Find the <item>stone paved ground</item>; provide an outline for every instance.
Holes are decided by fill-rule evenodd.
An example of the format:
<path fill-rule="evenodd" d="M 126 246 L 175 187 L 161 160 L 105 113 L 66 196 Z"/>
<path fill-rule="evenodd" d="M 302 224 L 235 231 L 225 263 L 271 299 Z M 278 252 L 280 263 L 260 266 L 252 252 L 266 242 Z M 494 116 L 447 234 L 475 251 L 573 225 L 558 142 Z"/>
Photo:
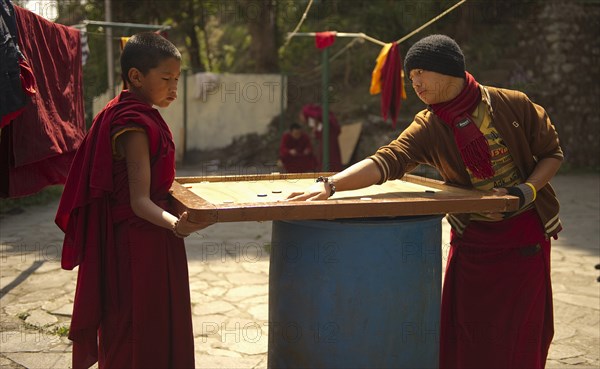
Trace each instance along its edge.
<path fill-rule="evenodd" d="M 196 353 L 197 368 L 265 368 L 268 337 L 268 254 L 264 249 L 270 244 L 271 222 L 248 222 L 231 224 L 217 224 L 187 239 Z M 47 206 L 30 208 L 21 214 L 0 219 L 0 368 L 70 368 L 70 343 L 63 335 L 70 319 L 76 276 L 75 272 L 61 270 L 59 260 L 62 235 L 52 221 L 57 203 Z M 550 351 L 547 368 L 600 368 L 600 283 L 595 282 L 600 273 L 593 268 L 600 260 L 600 175 L 558 176 L 553 182 L 561 199 L 564 230 L 553 244 L 552 259 L 556 334 Z M 447 245 L 448 225 L 443 222 L 444 245 Z"/>

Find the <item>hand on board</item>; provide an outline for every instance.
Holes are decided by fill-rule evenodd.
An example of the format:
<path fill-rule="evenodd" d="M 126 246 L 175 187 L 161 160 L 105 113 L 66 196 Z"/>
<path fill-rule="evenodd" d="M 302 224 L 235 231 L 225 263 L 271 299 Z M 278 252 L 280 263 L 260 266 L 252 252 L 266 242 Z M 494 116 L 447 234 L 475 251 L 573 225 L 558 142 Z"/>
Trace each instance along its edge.
<path fill-rule="evenodd" d="M 304 201 L 327 200 L 329 197 L 329 186 L 323 183 L 315 183 L 309 187 L 306 191 L 302 192 L 292 192 L 286 199 L 286 201 Z"/>
<path fill-rule="evenodd" d="M 193 222 L 188 219 L 188 214 L 186 210 L 180 217 L 177 224 L 176 229 L 179 234 L 184 235 L 189 235 L 194 232 L 205 228 L 215 223 L 213 222 L 203 222 L 199 223 Z"/>
<path fill-rule="evenodd" d="M 485 215 L 494 220 L 501 220 L 505 218 L 505 213 L 499 212 L 495 212 L 493 213 L 485 213 L 487 214 Z M 495 196 L 504 196 L 508 195 L 507 190 L 504 188 L 494 188 L 492 189 L 494 197 Z"/>

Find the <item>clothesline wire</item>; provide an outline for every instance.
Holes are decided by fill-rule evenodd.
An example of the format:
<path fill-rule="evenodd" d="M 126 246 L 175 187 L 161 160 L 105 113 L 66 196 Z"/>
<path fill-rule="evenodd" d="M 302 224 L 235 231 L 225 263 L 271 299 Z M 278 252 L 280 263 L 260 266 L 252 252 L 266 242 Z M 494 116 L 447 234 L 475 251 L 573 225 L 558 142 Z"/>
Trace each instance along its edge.
<path fill-rule="evenodd" d="M 282 50 L 285 50 L 291 39 L 298 31 L 301 26 L 305 20 L 314 0 L 310 0 L 299 22 L 291 33 L 289 33 L 283 46 L 282 45 Z"/>
<path fill-rule="evenodd" d="M 364 33 L 356 33 L 344 32 L 330 31 L 338 38 L 342 38 L 346 37 L 351 38 L 358 38 L 367 40 L 373 43 L 378 44 L 382 46 L 386 45 L 386 43 L 377 39 L 367 35 Z M 288 37 L 295 36 L 315 36 L 323 32 L 297 32 L 293 35 L 288 32 Z"/>
<path fill-rule="evenodd" d="M 437 21 L 468 0 L 460 0 L 459 2 L 422 25 L 396 41 L 397 45 L 405 41 L 428 26 Z M 367 35 L 364 33 L 350 33 L 336 32 L 336 36 L 343 37 L 354 37 L 357 39 L 364 39 L 384 47 L 387 43 Z M 350 47 L 354 46 L 355 42 L 351 42 L 331 57 L 329 58 L 329 62 L 333 61 L 343 53 L 347 51 Z M 288 34 L 288 40 L 295 36 L 315 36 L 317 32 L 312 32 L 302 33 L 295 32 Z M 320 65 L 302 75 L 309 75 L 318 71 L 323 67 Z"/>
<path fill-rule="evenodd" d="M 431 24 L 435 22 L 443 17 L 468 0 L 461 0 L 453 6 L 432 19 L 418 28 L 396 41 L 397 45 L 403 42 Z"/>
<path fill-rule="evenodd" d="M 96 26 L 114 28 L 131 28 L 136 29 L 157 30 L 159 31 L 168 30 L 172 28 L 170 25 L 161 25 L 145 24 L 133 23 L 113 22 L 101 21 L 85 20 L 80 23 L 72 26 L 73 27 L 79 27 Z"/>
<path fill-rule="evenodd" d="M 352 37 L 356 38 L 329 58 L 329 62 L 333 61 L 352 47 L 360 40 L 366 40 L 384 47 L 386 43 L 364 33 L 353 33 L 335 32 L 336 36 L 341 37 Z M 399 44 L 405 41 L 430 25 L 434 23 L 467 1 L 468 0 L 461 0 L 454 5 L 406 35 L 395 42 Z M 318 33 L 314 32 L 299 33 L 298 31 L 305 20 L 314 0 L 310 0 L 299 22 L 292 32 L 288 33 L 286 41 L 282 47 L 282 50 L 286 48 L 290 41 L 295 36 L 314 36 Z M 301 75 L 307 76 L 315 73 L 321 70 L 322 65 L 320 65 Z M 100 32 L 92 32 L 85 30 L 88 35 L 100 35 L 104 36 L 107 34 Z M 127 36 L 120 36 L 111 38 L 114 40 L 120 40 L 121 38 Z"/>
<path fill-rule="evenodd" d="M 468 0 L 461 0 L 454 5 L 422 25 L 396 41 L 397 45 L 405 41 L 428 26 L 437 21 Z M 382 41 L 370 36 L 363 33 L 356 33 L 334 32 L 337 37 L 355 37 L 362 38 L 371 42 L 383 46 L 387 44 Z M 288 39 L 296 35 L 301 36 L 313 36 L 317 35 L 317 32 L 313 32 L 299 33 L 295 31 L 288 34 Z"/>
<path fill-rule="evenodd" d="M 359 43 L 364 43 L 364 40 L 361 38 L 355 38 L 345 46 L 329 58 L 329 62 L 332 62 L 356 44 Z M 301 76 L 309 76 L 316 73 L 320 71 L 322 67 L 322 64 L 319 64 L 319 65 L 305 73 L 301 74 Z"/>
<path fill-rule="evenodd" d="M 100 36 L 106 36 L 106 34 L 101 32 L 94 32 L 84 31 L 85 33 L 89 35 Z M 130 37 L 128 36 L 113 36 L 112 39 L 115 40 L 119 40 L 123 37 Z"/>
<path fill-rule="evenodd" d="M 99 35 L 106 36 L 106 32 L 91 32 L 86 29 L 90 26 L 106 27 L 111 28 L 137 29 L 154 30 L 159 32 L 168 30 L 172 28 L 170 25 L 162 25 L 142 24 L 134 23 L 112 22 L 85 20 L 81 22 L 81 23 L 69 26 L 79 30 L 83 33 L 90 35 Z M 113 36 L 112 39 L 114 40 L 118 40 L 122 37 L 129 37 L 127 36 Z"/>

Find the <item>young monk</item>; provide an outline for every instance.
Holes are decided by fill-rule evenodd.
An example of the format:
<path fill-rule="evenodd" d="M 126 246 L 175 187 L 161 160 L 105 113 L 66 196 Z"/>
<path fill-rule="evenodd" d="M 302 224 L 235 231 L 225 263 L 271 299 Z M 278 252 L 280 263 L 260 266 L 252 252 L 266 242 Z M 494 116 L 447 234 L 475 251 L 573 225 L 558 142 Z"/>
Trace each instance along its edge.
<path fill-rule="evenodd" d="M 284 133 L 280 142 L 279 153 L 279 157 L 287 173 L 299 173 L 315 171 L 316 167 L 316 159 L 314 155 L 311 141 L 309 136 L 303 131 L 301 126 L 297 123 L 293 123 L 290 127 L 289 131 Z"/>
<path fill-rule="evenodd" d="M 521 92 L 480 85 L 466 70 L 462 51 L 455 41 L 444 35 L 431 35 L 415 43 L 408 51 L 405 58 L 405 70 L 417 95 L 427 106 L 398 138 L 380 149 L 372 156 L 314 185 L 305 192 L 289 195 L 292 200 L 326 200 L 333 191 L 352 190 L 400 178 L 421 163 L 435 167 L 448 184 L 518 196 L 520 200 L 520 210 L 504 214 L 451 214 L 447 218 L 451 226 L 451 247 L 448 258 L 442 296 L 439 368 L 544 368 L 553 333 L 553 313 L 550 277 L 550 238 L 555 237 L 562 228 L 558 215 L 559 203 L 549 181 L 559 169 L 563 156 L 556 131 L 544 109 Z"/>
<path fill-rule="evenodd" d="M 62 268 L 70 270 L 79 265 L 77 286 L 69 337 L 73 342 L 73 368 L 88 368 L 98 360 L 99 368 L 191 368 L 195 367 L 187 261 L 183 239 L 191 233 L 210 225 L 189 222 L 186 213 L 176 217 L 169 202 L 169 190 L 175 175 L 175 149 L 170 129 L 154 106 L 166 107 L 177 98 L 177 85 L 180 74 L 180 54 L 176 47 L 161 36 L 153 33 L 140 33 L 132 37 L 125 46 L 121 58 L 122 77 L 128 89 L 111 101 L 95 118 L 92 126 L 74 159 L 56 217 L 56 223 L 65 233 L 62 256 Z"/>

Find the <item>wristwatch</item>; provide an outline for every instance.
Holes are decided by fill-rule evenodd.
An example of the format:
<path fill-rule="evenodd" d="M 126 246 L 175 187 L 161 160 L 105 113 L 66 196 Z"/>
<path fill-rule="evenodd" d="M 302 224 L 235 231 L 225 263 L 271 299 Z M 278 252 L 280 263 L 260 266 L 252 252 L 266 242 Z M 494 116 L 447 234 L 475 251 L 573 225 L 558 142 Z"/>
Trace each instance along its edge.
<path fill-rule="evenodd" d="M 328 177 L 319 176 L 316 180 L 317 183 L 321 182 L 329 185 L 330 192 L 329 197 L 333 196 L 335 194 L 336 190 L 336 188 L 332 180 Z"/>

